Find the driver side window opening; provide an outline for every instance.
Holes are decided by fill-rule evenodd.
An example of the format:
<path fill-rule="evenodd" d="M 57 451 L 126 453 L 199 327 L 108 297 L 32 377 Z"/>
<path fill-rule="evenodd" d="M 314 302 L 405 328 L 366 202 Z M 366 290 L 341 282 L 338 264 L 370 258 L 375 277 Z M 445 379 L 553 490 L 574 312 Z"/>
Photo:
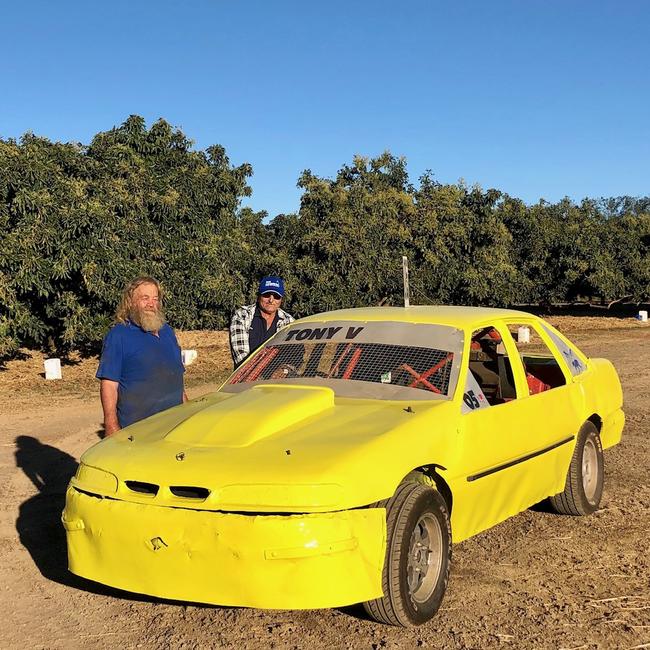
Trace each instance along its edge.
<path fill-rule="evenodd" d="M 560 365 L 547 345 L 533 326 L 529 324 L 520 325 L 516 324 L 509 324 L 508 327 L 518 349 L 526 375 L 526 381 L 528 385 L 529 395 L 541 393 L 566 384 L 566 380 Z"/>
<path fill-rule="evenodd" d="M 490 405 L 496 405 L 504 403 L 516 398 L 516 390 L 510 360 L 506 351 L 500 334 L 492 325 L 473 332 L 470 344 L 469 361 L 469 370 L 478 384 Z"/>

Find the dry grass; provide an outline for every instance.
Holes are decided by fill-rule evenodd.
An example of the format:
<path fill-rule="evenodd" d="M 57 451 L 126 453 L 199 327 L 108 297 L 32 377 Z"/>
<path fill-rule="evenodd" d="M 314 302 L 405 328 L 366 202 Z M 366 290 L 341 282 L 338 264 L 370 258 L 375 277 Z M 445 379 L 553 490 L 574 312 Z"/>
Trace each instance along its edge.
<path fill-rule="evenodd" d="M 650 322 L 643 323 L 633 318 L 629 317 L 607 316 L 549 316 L 543 318 L 564 333 L 568 334 L 578 331 L 582 332 L 591 331 L 622 329 L 641 330 L 650 328 Z"/>
<path fill-rule="evenodd" d="M 36 399 L 45 400 L 54 400 L 67 397 L 86 397 L 98 394 L 98 383 L 94 376 L 98 365 L 98 356 L 82 358 L 77 354 L 72 354 L 69 359 L 62 361 L 62 380 L 54 381 L 45 380 L 43 360 L 48 357 L 41 352 L 22 349 L 18 359 L 7 362 L 0 371 L 0 412 L 9 412 Z M 198 353 L 197 360 L 186 369 L 186 384 L 190 386 L 219 383 L 224 380 L 232 369 L 232 365 L 228 341 L 228 333 L 224 331 L 189 331 L 176 333 L 182 349 L 196 349 Z"/>

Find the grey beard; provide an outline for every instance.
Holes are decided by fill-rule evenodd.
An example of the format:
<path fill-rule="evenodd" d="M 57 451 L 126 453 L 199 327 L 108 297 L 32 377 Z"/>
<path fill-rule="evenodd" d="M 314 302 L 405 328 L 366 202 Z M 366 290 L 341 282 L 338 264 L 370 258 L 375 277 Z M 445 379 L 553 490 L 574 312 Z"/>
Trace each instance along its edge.
<path fill-rule="evenodd" d="M 162 310 L 158 310 L 154 312 L 151 312 L 143 310 L 134 310 L 130 315 L 130 319 L 142 328 L 145 332 L 157 332 L 161 329 L 165 322 L 165 319 Z"/>

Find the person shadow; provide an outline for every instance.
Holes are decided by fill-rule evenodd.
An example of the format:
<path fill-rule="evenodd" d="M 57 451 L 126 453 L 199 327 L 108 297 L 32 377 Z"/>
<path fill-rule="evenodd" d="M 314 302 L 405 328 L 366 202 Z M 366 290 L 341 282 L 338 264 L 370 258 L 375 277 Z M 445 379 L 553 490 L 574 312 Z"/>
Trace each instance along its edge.
<path fill-rule="evenodd" d="M 20 467 L 39 492 L 20 505 L 16 528 L 21 542 L 28 551 L 43 576 L 57 582 L 69 584 L 71 576 L 67 569 L 67 552 L 65 534 L 61 521 L 61 515 L 65 502 L 65 493 L 69 480 L 76 472 L 78 463 L 72 456 L 31 436 L 21 435 L 15 439 L 16 449 L 15 456 L 16 466 Z"/>
<path fill-rule="evenodd" d="M 128 594 L 74 575 L 68 570 L 66 533 L 60 518 L 65 505 L 65 495 L 68 483 L 77 470 L 78 463 L 72 456 L 31 436 L 21 435 L 15 439 L 16 449 L 15 456 L 16 466 L 22 470 L 39 492 L 20 505 L 16 526 L 20 541 L 27 550 L 41 574 L 47 579 L 61 584 L 97 594 L 126 597 L 132 600 L 144 600 L 148 598 L 134 594 Z"/>

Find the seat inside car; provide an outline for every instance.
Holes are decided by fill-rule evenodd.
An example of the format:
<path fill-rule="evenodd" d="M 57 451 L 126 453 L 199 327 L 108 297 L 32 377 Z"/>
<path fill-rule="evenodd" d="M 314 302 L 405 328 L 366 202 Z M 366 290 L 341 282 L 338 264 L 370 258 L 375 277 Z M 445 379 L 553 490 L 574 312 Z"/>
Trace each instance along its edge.
<path fill-rule="evenodd" d="M 516 394 L 510 361 L 504 349 L 501 336 L 495 328 L 487 327 L 473 333 L 470 350 L 469 368 L 482 390 L 489 404 L 494 405 L 503 403 L 515 398 Z"/>

